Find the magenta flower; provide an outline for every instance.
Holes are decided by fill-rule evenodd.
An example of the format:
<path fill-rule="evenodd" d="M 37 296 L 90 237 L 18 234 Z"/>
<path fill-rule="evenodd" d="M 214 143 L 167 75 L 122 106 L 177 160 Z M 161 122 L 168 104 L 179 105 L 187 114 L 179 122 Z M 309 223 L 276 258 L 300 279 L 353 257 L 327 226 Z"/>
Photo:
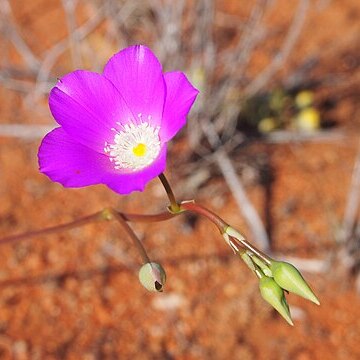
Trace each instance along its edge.
<path fill-rule="evenodd" d="M 186 123 L 186 117 L 198 93 L 182 72 L 169 72 L 163 74 L 161 65 L 151 50 L 144 46 L 136 45 L 125 49 L 114 55 L 107 63 L 102 74 L 82 70 L 78 70 L 64 76 L 50 92 L 49 105 L 54 118 L 60 126 L 46 135 L 42 142 L 38 152 L 40 170 L 52 180 L 60 183 L 66 187 L 80 187 L 97 184 L 104 184 L 119 194 L 127 194 L 135 190 L 143 191 L 149 181 L 164 171 L 166 163 L 166 145 Z"/>

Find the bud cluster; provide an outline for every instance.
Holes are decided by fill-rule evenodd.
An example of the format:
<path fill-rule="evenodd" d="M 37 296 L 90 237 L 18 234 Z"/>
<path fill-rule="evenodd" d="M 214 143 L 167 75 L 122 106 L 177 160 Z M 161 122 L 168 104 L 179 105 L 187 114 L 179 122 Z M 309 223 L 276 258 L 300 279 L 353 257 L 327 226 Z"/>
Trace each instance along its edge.
<path fill-rule="evenodd" d="M 260 293 L 264 300 L 270 304 L 290 325 L 293 325 L 289 307 L 285 295 L 287 292 L 296 294 L 318 305 L 320 304 L 318 299 L 300 273 L 292 264 L 282 261 L 277 261 L 269 257 L 252 245 L 246 241 L 242 234 L 230 226 L 227 226 L 222 234 L 226 242 L 232 249 L 244 262 L 252 272 L 256 275 L 259 280 L 259 287 Z M 148 290 L 154 292 L 162 292 L 166 279 L 166 275 L 164 270 L 160 264 L 148 261 L 140 268 L 139 275 L 139 279 L 142 285 Z"/>
<path fill-rule="evenodd" d="M 292 264 L 286 262 L 273 260 L 248 243 L 242 235 L 230 226 L 225 229 L 223 236 L 225 240 L 235 253 L 239 255 L 246 265 L 252 270 L 259 280 L 259 287 L 261 295 L 265 301 L 275 308 L 286 321 L 291 325 L 293 325 L 288 304 L 285 296 L 285 292 L 293 293 L 313 302 L 320 306 L 320 302 L 300 273 Z"/>

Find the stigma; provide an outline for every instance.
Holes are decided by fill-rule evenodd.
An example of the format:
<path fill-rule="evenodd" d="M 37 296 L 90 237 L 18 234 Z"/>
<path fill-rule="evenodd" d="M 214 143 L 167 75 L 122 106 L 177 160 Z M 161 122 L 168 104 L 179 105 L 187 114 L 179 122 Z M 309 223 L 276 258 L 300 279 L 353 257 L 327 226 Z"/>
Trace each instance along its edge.
<path fill-rule="evenodd" d="M 121 130 L 113 129 L 115 133 L 112 143 L 105 142 L 104 151 L 108 156 L 115 169 L 125 169 L 129 171 L 138 171 L 148 166 L 156 159 L 160 152 L 161 146 L 159 135 L 160 128 L 151 126 L 148 122 L 142 122 L 139 124 L 135 124 L 131 123 L 121 126 Z"/>
<path fill-rule="evenodd" d="M 140 143 L 134 147 L 133 150 L 134 155 L 139 156 L 144 156 L 146 153 L 146 145 L 142 143 Z"/>

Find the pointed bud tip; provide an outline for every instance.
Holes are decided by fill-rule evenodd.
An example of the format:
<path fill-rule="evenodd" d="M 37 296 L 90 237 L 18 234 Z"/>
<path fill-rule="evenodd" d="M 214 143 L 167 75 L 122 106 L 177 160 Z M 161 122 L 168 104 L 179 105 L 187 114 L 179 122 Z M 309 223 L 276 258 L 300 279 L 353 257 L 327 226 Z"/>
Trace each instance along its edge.
<path fill-rule="evenodd" d="M 318 298 L 314 295 L 314 297 L 310 299 L 308 299 L 317 305 L 320 306 L 320 302 Z"/>
<path fill-rule="evenodd" d="M 286 300 L 283 289 L 271 278 L 264 276 L 259 280 L 259 286 L 260 292 L 264 300 L 270 304 L 287 322 L 288 324 L 292 326 L 294 325 L 292 321 L 290 312 L 289 307 Z"/>
<path fill-rule="evenodd" d="M 318 305 L 321 305 L 318 299 L 299 271 L 291 264 L 286 262 L 276 261 L 272 261 L 270 268 L 273 274 L 275 280 L 279 286 L 286 290 L 304 298 Z"/>

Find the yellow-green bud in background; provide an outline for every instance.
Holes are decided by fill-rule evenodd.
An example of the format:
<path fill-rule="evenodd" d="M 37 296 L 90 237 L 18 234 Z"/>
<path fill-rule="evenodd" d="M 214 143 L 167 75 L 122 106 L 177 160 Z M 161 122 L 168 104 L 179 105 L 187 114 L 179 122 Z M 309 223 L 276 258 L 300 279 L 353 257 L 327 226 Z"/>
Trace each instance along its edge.
<path fill-rule="evenodd" d="M 310 108 L 305 108 L 303 109 L 297 114 L 296 119 L 296 125 L 297 129 L 305 131 L 315 131 L 319 129 L 321 125 L 321 123 L 320 114 L 318 110 L 313 107 L 308 107 Z"/>
<path fill-rule="evenodd" d="M 270 268 L 272 272 L 274 279 L 279 286 L 288 291 L 296 294 L 315 303 L 315 304 L 320 305 L 320 303 L 318 299 L 302 276 L 300 272 L 292 265 L 290 263 L 277 261 L 271 261 Z"/>
<path fill-rule="evenodd" d="M 267 302 L 278 311 L 283 318 L 293 327 L 293 324 L 290 313 L 289 307 L 287 303 L 283 289 L 275 282 L 273 278 L 262 276 L 259 280 L 259 287 L 261 295 L 266 302 Z"/>
<path fill-rule="evenodd" d="M 296 106 L 299 108 L 304 108 L 312 105 L 314 100 L 314 93 L 311 91 L 307 90 L 303 90 L 296 95 L 295 100 Z"/>
<path fill-rule="evenodd" d="M 157 292 L 163 292 L 163 287 L 166 281 L 166 275 L 165 271 L 161 265 L 152 261 L 151 263 L 147 263 L 143 265 L 140 269 L 138 274 L 140 282 L 148 291 Z"/>
<path fill-rule="evenodd" d="M 276 129 L 277 125 L 278 125 L 276 119 L 272 117 L 267 117 L 261 119 L 258 124 L 258 130 L 262 133 L 267 133 L 272 131 Z"/>

